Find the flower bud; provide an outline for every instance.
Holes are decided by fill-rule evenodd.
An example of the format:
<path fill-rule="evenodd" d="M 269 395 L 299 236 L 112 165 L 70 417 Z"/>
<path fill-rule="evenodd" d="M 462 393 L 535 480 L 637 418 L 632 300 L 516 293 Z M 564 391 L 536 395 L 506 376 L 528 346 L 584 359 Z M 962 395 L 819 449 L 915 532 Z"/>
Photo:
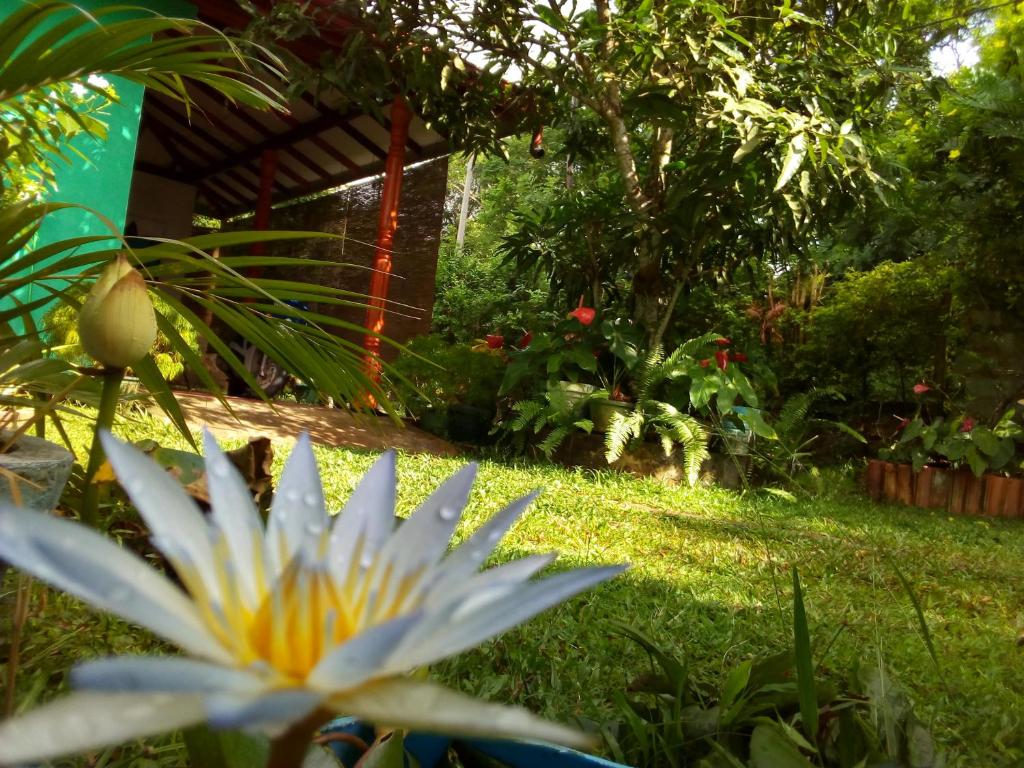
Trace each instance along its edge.
<path fill-rule="evenodd" d="M 156 340 L 157 328 L 155 312 L 142 276 L 122 254 L 108 265 L 93 286 L 79 314 L 79 336 L 85 352 L 106 367 L 123 368 L 138 362 L 151 348 Z"/>

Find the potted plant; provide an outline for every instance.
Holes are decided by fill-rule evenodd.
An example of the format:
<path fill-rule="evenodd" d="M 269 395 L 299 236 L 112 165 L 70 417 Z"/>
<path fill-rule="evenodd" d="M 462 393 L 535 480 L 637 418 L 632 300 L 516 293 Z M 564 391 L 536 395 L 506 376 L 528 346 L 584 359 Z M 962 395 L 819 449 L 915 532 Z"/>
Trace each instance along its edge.
<path fill-rule="evenodd" d="M 981 425 L 968 415 L 949 418 L 939 417 L 927 422 L 920 414 L 900 422 L 895 440 L 879 452 L 879 459 L 869 463 L 867 478 L 869 495 L 876 500 L 884 500 L 928 508 L 943 508 L 955 514 L 984 514 L 1010 517 L 1024 515 L 1024 478 L 1020 477 L 1024 462 L 1020 449 L 1024 442 L 1024 430 L 1016 420 L 1016 408 L 1007 410 L 994 426 Z"/>

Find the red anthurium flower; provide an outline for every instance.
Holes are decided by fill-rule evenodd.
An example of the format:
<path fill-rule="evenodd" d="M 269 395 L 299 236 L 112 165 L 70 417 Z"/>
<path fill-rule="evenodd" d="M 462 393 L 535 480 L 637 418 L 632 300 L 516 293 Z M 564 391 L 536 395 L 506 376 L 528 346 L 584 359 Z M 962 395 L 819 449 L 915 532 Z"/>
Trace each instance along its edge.
<path fill-rule="evenodd" d="M 714 356 L 718 367 L 721 371 L 727 369 L 729 355 L 724 351 L 720 350 L 716 351 Z"/>
<path fill-rule="evenodd" d="M 732 343 L 731 339 L 724 337 L 720 337 L 722 338 L 715 339 L 714 342 L 717 345 L 722 347 L 730 345 Z"/>
<path fill-rule="evenodd" d="M 706 368 L 708 367 L 710 363 L 710 359 L 706 358 L 699 361 L 699 364 L 701 368 Z"/>
<path fill-rule="evenodd" d="M 749 361 L 748 356 L 740 352 L 730 353 L 728 357 L 729 361 L 734 362 L 745 363 Z"/>
<path fill-rule="evenodd" d="M 910 418 L 900 418 L 898 424 L 896 428 L 897 430 L 901 430 L 907 427 L 910 422 Z"/>
<path fill-rule="evenodd" d="M 921 395 L 928 392 L 931 388 L 927 385 L 922 382 L 914 385 L 913 387 L 913 391 L 915 395 Z"/>
<path fill-rule="evenodd" d="M 967 416 L 962 420 L 960 427 L 960 431 L 966 433 L 972 431 L 975 426 L 975 422 L 973 418 Z"/>
<path fill-rule="evenodd" d="M 504 345 L 504 335 L 491 334 L 486 336 L 486 342 L 489 349 L 501 349 Z"/>
<path fill-rule="evenodd" d="M 577 319 L 583 326 L 589 326 L 593 321 L 596 315 L 596 309 L 581 306 L 569 313 L 569 317 Z"/>
<path fill-rule="evenodd" d="M 521 349 L 527 348 L 531 342 L 533 337 L 532 331 L 528 331 L 519 341 L 517 346 Z"/>

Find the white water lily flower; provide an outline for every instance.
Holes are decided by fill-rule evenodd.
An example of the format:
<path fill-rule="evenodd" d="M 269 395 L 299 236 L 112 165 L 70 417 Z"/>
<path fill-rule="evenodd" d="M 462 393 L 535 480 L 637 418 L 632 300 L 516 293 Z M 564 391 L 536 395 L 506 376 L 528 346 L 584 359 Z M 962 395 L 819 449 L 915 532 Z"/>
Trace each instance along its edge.
<path fill-rule="evenodd" d="M 204 435 L 211 514 L 208 520 L 185 492 L 161 467 L 132 447 L 106 434 L 102 442 L 119 479 L 153 534 L 153 542 L 173 565 L 185 591 L 107 538 L 75 522 L 7 506 L 0 509 L 0 557 L 53 585 L 146 628 L 181 648 L 189 657 L 122 656 L 86 662 L 73 669 L 72 682 L 79 691 L 0 725 L 0 764 L 20 763 L 76 752 L 208 721 L 214 727 L 279 733 L 316 712 L 338 712 L 374 722 L 423 730 L 577 743 L 581 734 L 518 709 L 485 703 L 404 673 L 469 649 L 623 570 L 622 566 L 582 568 L 535 580 L 531 577 L 553 560 L 553 555 L 530 556 L 480 572 L 479 567 L 535 496 L 522 497 L 497 514 L 454 551 L 446 553 L 475 476 L 475 465 L 466 466 L 441 485 L 406 521 L 395 529 L 395 458 L 389 451 L 374 464 L 331 524 L 309 439 L 301 435 L 286 465 L 265 527 L 238 472 L 208 433 Z"/>

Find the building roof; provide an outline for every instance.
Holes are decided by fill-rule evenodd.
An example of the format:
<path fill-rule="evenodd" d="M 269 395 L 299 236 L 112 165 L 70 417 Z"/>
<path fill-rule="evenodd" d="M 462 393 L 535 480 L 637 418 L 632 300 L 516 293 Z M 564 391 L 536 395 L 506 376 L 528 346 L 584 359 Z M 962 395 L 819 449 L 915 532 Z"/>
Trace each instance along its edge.
<path fill-rule="evenodd" d="M 197 186 L 196 211 L 221 218 L 255 209 L 261 174 L 261 158 L 265 150 L 277 150 L 273 195 L 274 203 L 297 198 L 380 173 L 389 148 L 389 107 L 383 106 L 376 117 L 364 111 L 342 108 L 345 101 L 337 92 L 329 91 L 315 95 L 307 91 L 291 101 L 289 113 L 259 111 L 230 103 L 206 86 L 193 84 L 188 87 L 195 102 L 189 115 L 182 104 L 151 90 L 145 96 L 136 167 L 142 171 Z M 451 149 L 448 140 L 414 115 L 406 144 L 407 162 L 416 162 L 447 154 Z M 216 27 L 244 27 L 249 18 L 233 0 L 196 0 L 198 17 Z M 345 19 L 332 15 L 315 47 L 307 39 L 287 43 L 294 53 L 314 65 L 325 45 L 337 44 L 338 36 L 347 33 Z"/>

